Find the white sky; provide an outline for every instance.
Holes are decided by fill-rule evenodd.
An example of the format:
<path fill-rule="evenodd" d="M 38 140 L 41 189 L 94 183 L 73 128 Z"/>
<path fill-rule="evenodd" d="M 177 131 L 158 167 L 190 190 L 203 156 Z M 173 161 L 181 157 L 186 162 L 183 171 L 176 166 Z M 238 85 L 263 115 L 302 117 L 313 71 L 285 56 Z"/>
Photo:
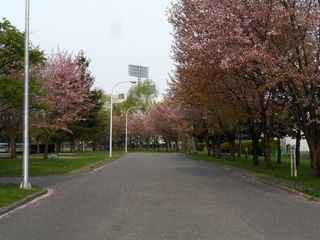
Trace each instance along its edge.
<path fill-rule="evenodd" d="M 30 39 L 34 45 L 38 45 L 48 53 L 59 45 L 60 49 L 75 52 L 83 50 L 92 61 L 90 69 L 96 78 L 95 86 L 101 88 L 110 93 L 112 86 L 120 81 L 133 80 L 128 75 L 127 64 L 143 65 L 150 67 L 149 75 L 152 80 L 156 82 L 159 92 L 164 93 L 167 86 L 166 82 L 169 74 L 174 67 L 170 57 L 172 40 L 171 27 L 167 21 L 166 10 L 172 0 L 31 0 L 31 7 L 30 28 L 32 33 Z M 15 26 L 24 32 L 24 0 L 0 0 L 0 18 L 5 17 Z M 124 84 L 119 86 L 115 92 L 127 92 L 131 84 Z"/>

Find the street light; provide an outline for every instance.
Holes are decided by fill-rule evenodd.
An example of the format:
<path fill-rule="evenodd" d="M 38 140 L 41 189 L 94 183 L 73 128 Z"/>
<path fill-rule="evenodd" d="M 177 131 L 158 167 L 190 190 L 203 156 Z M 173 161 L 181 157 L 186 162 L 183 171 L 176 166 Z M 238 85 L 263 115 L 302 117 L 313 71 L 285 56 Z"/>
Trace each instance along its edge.
<path fill-rule="evenodd" d="M 136 106 L 134 107 L 129 107 L 131 108 L 127 109 L 126 114 L 126 122 L 125 137 L 125 150 L 126 154 L 128 152 L 127 149 L 127 131 L 128 119 L 128 115 L 129 111 L 133 109 L 137 109 L 141 108 L 140 106 Z"/>
<path fill-rule="evenodd" d="M 130 83 L 134 84 L 137 82 L 135 81 L 123 81 L 121 82 L 120 82 L 113 86 L 111 93 L 110 100 L 110 130 L 109 147 L 109 156 L 111 159 L 112 155 L 112 118 L 113 102 L 113 92 L 115 88 L 116 87 L 121 84 L 126 83 Z"/>
<path fill-rule="evenodd" d="M 30 189 L 31 185 L 29 181 L 29 18 L 30 0 L 25 0 L 25 51 L 24 62 L 25 66 L 24 67 L 25 72 L 24 93 L 24 119 L 23 140 L 24 138 L 23 147 L 24 145 L 23 152 L 23 181 L 20 186 L 20 188 L 26 189 Z"/>

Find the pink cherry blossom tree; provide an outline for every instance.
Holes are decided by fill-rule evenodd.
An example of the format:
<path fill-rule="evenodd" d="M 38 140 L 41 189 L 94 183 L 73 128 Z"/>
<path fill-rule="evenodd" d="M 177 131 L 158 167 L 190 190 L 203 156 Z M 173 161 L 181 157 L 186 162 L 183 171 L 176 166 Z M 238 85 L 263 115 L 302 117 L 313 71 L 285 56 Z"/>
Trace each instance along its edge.
<path fill-rule="evenodd" d="M 46 147 L 45 150 L 44 159 L 48 159 L 48 142 L 57 130 L 66 131 L 70 131 L 67 126 L 67 124 L 73 121 L 78 121 L 82 119 L 80 112 L 83 110 L 92 108 L 93 106 L 89 99 L 90 93 L 90 88 L 92 84 L 92 79 L 86 77 L 83 73 L 82 66 L 77 63 L 79 63 L 78 59 L 71 54 L 58 50 L 57 52 L 53 52 L 49 57 L 43 69 L 39 72 L 39 81 L 42 88 L 43 95 L 38 100 L 45 106 L 45 110 L 39 111 L 34 117 L 34 126 L 41 130 L 41 134 Z"/>
<path fill-rule="evenodd" d="M 146 119 L 144 122 L 145 127 L 151 136 L 155 136 L 155 138 L 160 137 L 165 143 L 165 147 L 168 152 L 170 142 L 175 142 L 177 147 L 179 136 L 179 131 L 177 123 L 178 121 L 178 117 L 176 109 L 169 103 L 171 102 L 167 100 L 162 101 L 164 102 L 159 103 L 152 108 L 148 114 Z"/>
<path fill-rule="evenodd" d="M 144 142 L 148 148 L 149 142 L 150 138 L 149 134 L 146 129 L 144 125 L 144 122 L 146 118 L 146 116 L 142 111 L 138 111 L 129 115 L 128 122 L 128 136 L 130 140 L 130 142 L 135 142 L 140 148 L 141 150 L 143 147 Z"/>
<path fill-rule="evenodd" d="M 206 86 L 214 85 L 218 82 L 216 76 L 224 83 L 226 92 L 230 94 L 230 101 L 238 101 L 247 115 L 248 119 L 247 123 L 252 127 L 252 135 L 260 136 L 259 127 L 262 132 L 267 167 L 272 169 L 272 162 L 270 157 L 269 144 L 272 128 L 272 119 L 275 115 L 273 104 L 278 104 L 291 114 L 300 128 L 305 134 L 310 150 L 310 156 L 314 177 L 320 177 L 320 154 L 319 109 L 320 105 L 319 96 L 319 61 L 320 43 L 319 39 L 320 11 L 320 2 L 316 0 L 298 1 L 280 0 L 259 0 L 255 1 L 237 0 L 220 1 L 216 0 L 181 0 L 173 4 L 170 13 L 170 21 L 174 26 L 176 42 L 174 48 L 174 56 L 177 63 L 178 82 L 188 83 L 184 88 L 189 91 L 198 88 L 199 84 Z M 260 126 L 256 127 L 252 123 L 258 122 Z M 217 75 L 217 71 L 224 74 Z"/>

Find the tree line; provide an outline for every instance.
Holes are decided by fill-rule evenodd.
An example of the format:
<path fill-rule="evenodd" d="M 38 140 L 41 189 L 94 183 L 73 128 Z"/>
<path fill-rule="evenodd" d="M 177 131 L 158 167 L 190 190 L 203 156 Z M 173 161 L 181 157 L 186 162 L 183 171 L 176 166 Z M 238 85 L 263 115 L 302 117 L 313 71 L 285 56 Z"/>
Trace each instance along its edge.
<path fill-rule="evenodd" d="M 73 135 L 77 126 L 80 121 L 82 126 L 93 124 L 102 104 L 102 91 L 93 88 L 94 78 L 89 70 L 90 59 L 85 56 L 84 51 L 74 54 L 58 49 L 47 55 L 38 47 L 30 46 L 30 78 L 31 82 L 30 97 L 30 127 L 33 141 L 39 146 L 41 142 L 45 146 L 44 155 L 44 159 L 48 158 L 48 144 L 53 141 L 59 145 L 59 138 L 62 134 Z M 11 153 L 11 157 L 16 157 L 16 140 L 21 136 L 22 130 L 23 86 L 24 46 L 24 33 L 21 32 L 7 20 L 3 19 L 0 23 L 0 117 L 0 135 L 2 140 L 10 139 Z"/>
<path fill-rule="evenodd" d="M 202 135 L 208 147 L 212 146 L 212 154 L 219 155 L 221 142 L 229 141 L 231 159 L 235 159 L 235 139 L 245 132 L 252 142 L 253 164 L 258 166 L 258 144 L 262 139 L 264 156 L 267 169 L 273 167 L 270 149 L 270 139 L 279 138 L 290 135 L 301 139 L 301 134 L 306 138 L 310 151 L 310 165 L 314 177 L 320 178 L 320 67 L 320 1 L 312 0 L 258 0 L 254 1 L 240 0 L 178 0 L 173 3 L 168 12 L 168 18 L 174 29 L 173 59 L 176 63 L 176 69 L 171 79 L 169 99 L 180 112 L 186 125 L 183 129 L 190 135 Z"/>
<path fill-rule="evenodd" d="M 140 105 L 140 110 L 129 115 L 129 140 L 131 147 L 155 146 L 162 142 L 166 148 L 175 147 L 190 153 L 196 151 L 199 140 L 204 143 L 209 155 L 221 156 L 222 144 L 228 142 L 230 158 L 234 160 L 237 149 L 236 140 L 244 137 L 250 139 L 253 165 L 259 165 L 259 146 L 262 142 L 266 168 L 272 168 L 271 143 L 276 138 L 279 151 L 277 162 L 281 162 L 280 139 L 285 136 L 294 136 L 297 140 L 297 156 L 299 156 L 299 140 L 304 136 L 310 149 L 310 166 L 314 177 L 320 178 L 320 81 L 319 77 L 320 39 L 320 1 L 312 0 L 259 0 L 255 1 L 239 0 L 176 0 L 168 10 L 168 18 L 173 27 L 173 57 L 176 67 L 169 81 L 169 90 L 163 101 L 156 103 L 157 93 L 155 84 L 150 80 L 142 81 L 130 89 L 126 100 L 115 104 L 114 131 L 114 146 L 122 149 L 124 142 L 124 118 L 127 108 Z M 79 140 L 90 141 L 93 149 L 99 148 L 107 150 L 108 128 L 108 106 L 110 97 L 100 90 L 92 90 L 93 77 L 89 70 L 90 60 L 82 53 L 72 55 L 60 50 L 48 56 L 36 47 L 32 47 L 30 56 L 32 77 L 33 138 L 43 142 L 53 141 L 57 146 L 67 139 L 72 145 Z M 0 26 L 0 85 L 1 117 L 0 136 L 15 136 L 20 121 L 17 112 L 21 111 L 21 94 L 14 94 L 22 91 L 22 77 L 23 35 L 5 19 Z"/>
<path fill-rule="evenodd" d="M 64 143 L 69 143 L 69 151 L 73 152 L 82 149 L 84 144 L 90 145 L 90 149 L 107 151 L 109 143 L 110 96 L 100 89 L 94 87 L 94 76 L 89 69 L 91 60 L 82 52 L 72 54 L 58 48 L 47 54 L 38 47 L 30 46 L 30 132 L 32 145 L 36 146 L 35 153 L 44 152 L 44 159 L 48 159 L 49 146 L 54 144 L 54 152 L 62 152 Z M 9 143 L 11 157 L 16 158 L 17 154 L 16 143 L 22 139 L 23 103 L 24 33 L 21 32 L 5 18 L 0 23 L 0 143 Z M 158 95 L 155 83 L 148 79 L 132 87 L 123 101 L 114 101 L 114 130 L 113 143 L 114 147 L 123 150 L 124 146 L 125 116 L 127 109 L 133 106 L 139 106 L 140 111 L 129 115 L 129 127 L 130 147 L 137 147 L 145 145 L 147 131 L 140 130 L 146 114 L 155 103 Z"/>

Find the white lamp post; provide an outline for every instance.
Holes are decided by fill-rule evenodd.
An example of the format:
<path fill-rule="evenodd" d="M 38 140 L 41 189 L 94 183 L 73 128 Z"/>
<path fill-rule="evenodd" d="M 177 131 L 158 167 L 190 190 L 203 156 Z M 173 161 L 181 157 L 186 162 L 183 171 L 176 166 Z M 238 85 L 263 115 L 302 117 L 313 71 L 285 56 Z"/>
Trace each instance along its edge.
<path fill-rule="evenodd" d="M 111 159 L 112 155 L 112 118 L 113 102 L 113 92 L 115 88 L 116 87 L 121 84 L 126 83 L 130 83 L 134 84 L 137 82 L 135 81 L 122 81 L 124 82 L 120 82 L 113 86 L 111 93 L 110 100 L 110 130 L 109 147 L 109 156 Z"/>
<path fill-rule="evenodd" d="M 23 180 L 20 186 L 20 188 L 26 189 L 30 189 L 31 188 L 31 184 L 29 182 L 29 18 L 30 0 L 25 0 L 25 48 L 24 65 L 25 63 L 24 69 L 25 73 L 24 92 L 24 115 L 23 144 Z"/>
<path fill-rule="evenodd" d="M 141 106 L 136 106 L 134 107 L 129 107 L 131 108 L 127 109 L 126 114 L 126 120 L 125 135 L 125 150 L 126 154 L 128 152 L 127 149 L 127 136 L 128 134 L 127 135 L 128 130 L 127 132 L 128 124 L 128 114 L 130 110 L 135 109 L 139 109 L 140 107 Z"/>

